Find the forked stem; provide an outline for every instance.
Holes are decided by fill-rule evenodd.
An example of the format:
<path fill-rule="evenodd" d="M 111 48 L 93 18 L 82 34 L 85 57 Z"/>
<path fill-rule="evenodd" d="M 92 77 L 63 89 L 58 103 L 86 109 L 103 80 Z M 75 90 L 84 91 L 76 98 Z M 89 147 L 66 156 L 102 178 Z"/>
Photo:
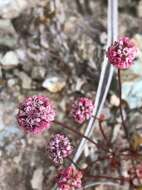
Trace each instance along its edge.
<path fill-rule="evenodd" d="M 64 128 L 65 128 L 78 135 L 83 138 L 84 138 L 96 146 L 97 148 L 101 148 L 105 151 L 106 151 L 105 147 L 102 146 L 91 139 L 78 131 L 78 130 L 75 129 L 70 127 L 64 123 L 60 122 L 61 121 L 54 120 L 54 123 L 59 125 L 63 127 Z"/>

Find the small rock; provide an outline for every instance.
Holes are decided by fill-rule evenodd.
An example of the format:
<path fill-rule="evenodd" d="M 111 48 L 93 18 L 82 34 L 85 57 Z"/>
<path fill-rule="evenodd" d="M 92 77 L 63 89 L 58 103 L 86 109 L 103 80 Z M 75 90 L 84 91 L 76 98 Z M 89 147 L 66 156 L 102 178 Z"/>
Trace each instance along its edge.
<path fill-rule="evenodd" d="M 19 78 L 21 79 L 22 83 L 22 88 L 25 89 L 31 89 L 32 80 L 31 79 L 26 73 L 22 72 L 19 73 Z"/>
<path fill-rule="evenodd" d="M 13 87 L 16 83 L 17 82 L 16 79 L 12 78 L 13 79 L 9 79 L 7 82 L 7 84 L 9 88 Z"/>
<path fill-rule="evenodd" d="M 142 0 L 138 3 L 137 9 L 138 15 L 140 17 L 142 17 Z"/>
<path fill-rule="evenodd" d="M 110 99 L 111 106 L 112 105 L 118 107 L 120 103 L 120 102 L 119 98 L 115 95 L 112 95 Z"/>
<path fill-rule="evenodd" d="M 17 35 L 15 30 L 10 20 L 8 19 L 0 19 L 0 45 L 6 46 L 9 47 L 14 47 L 16 45 L 17 41 Z"/>
<path fill-rule="evenodd" d="M 19 164 L 21 160 L 21 154 L 17 155 L 19 156 L 14 157 L 13 161 L 17 164 Z"/>
<path fill-rule="evenodd" d="M 67 35 L 71 35 L 76 32 L 77 26 L 76 27 L 78 20 L 77 22 L 77 18 L 75 17 L 71 17 L 67 19 L 64 25 L 64 31 Z"/>
<path fill-rule="evenodd" d="M 18 49 L 15 51 L 17 55 L 17 57 L 20 59 L 18 60 L 25 61 L 27 62 L 26 50 L 24 49 Z"/>
<path fill-rule="evenodd" d="M 56 76 L 53 76 L 46 78 L 42 85 L 42 87 L 43 87 L 49 90 L 50 92 L 55 93 L 59 92 L 65 87 L 66 83 L 65 79 L 62 77 Z"/>
<path fill-rule="evenodd" d="M 107 36 L 106 32 L 102 32 L 100 36 L 100 40 L 101 44 L 105 45 L 107 42 Z"/>
<path fill-rule="evenodd" d="M 11 19 L 17 17 L 27 6 L 28 5 L 26 0 L 0 0 L 0 15 L 1 17 Z"/>
<path fill-rule="evenodd" d="M 33 176 L 31 182 L 32 188 L 36 190 L 42 190 L 42 185 L 44 176 L 43 175 L 43 168 L 40 167 L 38 168 L 34 171 Z"/>
<path fill-rule="evenodd" d="M 37 67 L 33 67 L 32 74 L 31 74 L 33 79 L 41 80 L 42 79 L 45 77 L 46 71 L 44 67 L 39 67 L 35 66 Z"/>
<path fill-rule="evenodd" d="M 11 51 L 7 52 L 4 56 L 1 61 L 2 66 L 5 68 L 12 68 L 18 65 L 19 63 L 19 61 L 15 52 Z"/>

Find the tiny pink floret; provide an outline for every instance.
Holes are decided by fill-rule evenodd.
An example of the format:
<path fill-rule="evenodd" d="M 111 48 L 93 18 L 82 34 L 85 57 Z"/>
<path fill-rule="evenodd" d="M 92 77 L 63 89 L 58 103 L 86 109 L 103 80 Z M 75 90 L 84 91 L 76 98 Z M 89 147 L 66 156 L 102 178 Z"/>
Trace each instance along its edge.
<path fill-rule="evenodd" d="M 82 123 L 90 118 L 92 114 L 94 105 L 93 104 L 93 103 L 91 99 L 84 97 L 80 97 L 82 98 L 78 98 L 77 101 L 76 99 L 72 106 L 71 113 L 71 114 L 73 118 L 77 123 L 82 124 Z"/>
<path fill-rule="evenodd" d="M 70 166 L 66 168 L 60 171 L 59 171 L 58 175 L 56 179 L 59 190 L 74 190 L 82 187 L 82 176 L 83 178 L 82 172 L 78 170 L 71 166 Z"/>
<path fill-rule="evenodd" d="M 138 51 L 138 50 L 135 44 L 128 37 L 123 37 L 121 38 L 117 41 L 116 41 L 108 48 L 107 55 L 109 62 L 119 69 L 126 69 L 130 67 L 133 63 L 135 58 L 137 57 Z"/>
<path fill-rule="evenodd" d="M 17 120 L 19 125 L 24 131 L 28 133 L 37 134 L 41 133 L 46 129 L 48 129 L 51 125 L 52 121 L 53 121 L 55 116 L 55 112 L 54 107 L 52 103 L 48 98 L 49 97 L 41 96 L 33 96 L 27 98 L 21 103 L 19 105 L 19 111 L 17 115 Z"/>
<path fill-rule="evenodd" d="M 47 147 L 48 155 L 49 157 L 54 163 L 56 165 L 62 164 L 65 158 L 69 157 L 73 151 L 73 148 L 68 137 L 62 134 L 57 134 L 53 136 L 50 140 Z"/>

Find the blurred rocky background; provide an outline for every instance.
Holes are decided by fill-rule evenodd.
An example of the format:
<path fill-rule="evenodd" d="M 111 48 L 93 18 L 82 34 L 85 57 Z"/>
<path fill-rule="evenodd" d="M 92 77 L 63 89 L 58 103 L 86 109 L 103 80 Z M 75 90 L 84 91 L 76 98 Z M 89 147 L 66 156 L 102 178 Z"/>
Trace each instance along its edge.
<path fill-rule="evenodd" d="M 49 137 L 56 131 L 61 131 L 63 130 L 56 126 L 39 136 L 33 136 L 25 135 L 18 127 L 16 122 L 17 104 L 26 96 L 38 94 L 49 96 L 55 103 L 58 114 L 58 118 L 67 122 L 81 131 L 83 131 L 85 127 L 76 126 L 70 119 L 69 114 L 70 102 L 74 97 L 87 95 L 95 100 L 95 96 L 99 79 L 100 73 L 107 37 L 106 29 L 107 21 L 107 0 L 6 0 L 0 0 L 0 190 L 52 190 L 55 183 L 54 179 L 55 173 L 55 169 L 48 160 L 45 146 Z M 119 0 L 119 35 L 129 35 L 137 44 L 140 49 L 139 56 L 134 66 L 129 70 L 122 73 L 123 77 L 123 93 L 124 105 L 131 126 L 137 129 L 141 127 L 142 97 L 142 0 Z M 113 140 L 120 131 L 120 120 L 117 108 L 119 104 L 119 100 L 117 95 L 116 78 L 114 77 L 108 99 L 105 104 L 104 112 L 110 122 L 106 128 L 106 132 L 112 130 Z M 93 148 L 86 145 L 84 152 L 84 159 L 80 164 L 81 167 L 86 167 L 89 162 L 94 160 Z M 68 133 L 72 140 L 76 147 L 80 140 L 77 136 Z M 98 187 L 89 189 L 100 190 L 107 188 L 99 186 Z M 82 162 L 87 159 L 86 165 Z"/>

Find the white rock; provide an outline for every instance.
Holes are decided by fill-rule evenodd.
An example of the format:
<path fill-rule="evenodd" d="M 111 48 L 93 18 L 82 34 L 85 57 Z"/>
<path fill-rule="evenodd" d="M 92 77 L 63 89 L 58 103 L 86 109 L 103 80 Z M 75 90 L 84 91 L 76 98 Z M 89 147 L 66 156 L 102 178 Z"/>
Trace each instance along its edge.
<path fill-rule="evenodd" d="M 50 92 L 55 93 L 59 92 L 60 91 L 65 87 L 66 83 L 64 78 L 56 76 L 52 76 L 54 77 L 49 77 L 46 79 L 45 80 L 42 85 L 42 87 L 43 87 L 49 90 Z"/>
<path fill-rule="evenodd" d="M 11 19 L 16 17 L 27 7 L 28 3 L 26 0 L 0 0 L 0 16 L 4 17 L 2 18 L 7 18 Z"/>
<path fill-rule="evenodd" d="M 1 61 L 1 64 L 6 68 L 12 68 L 18 65 L 19 63 L 19 61 L 15 52 L 11 51 L 7 52 L 4 56 Z"/>
<path fill-rule="evenodd" d="M 31 89 L 31 85 L 32 81 L 30 77 L 25 73 L 24 72 L 20 72 L 19 75 L 20 80 L 21 78 L 22 84 L 22 88 L 25 89 Z"/>
<path fill-rule="evenodd" d="M 13 26 L 10 20 L 8 19 L 0 19 L 0 45 L 5 46 L 11 47 L 13 48 L 17 43 L 17 35 Z"/>
<path fill-rule="evenodd" d="M 39 167 L 41 168 L 37 168 L 34 172 L 31 182 L 32 188 L 36 190 L 42 190 L 42 185 L 44 176 L 43 175 L 43 168 Z"/>
<path fill-rule="evenodd" d="M 25 9 L 33 7 L 39 4 L 39 3 L 41 4 L 43 0 L 38 1 L 40 0 L 0 0 L 0 15 L 2 18 L 6 18 L 10 19 L 18 17 Z"/>
<path fill-rule="evenodd" d="M 138 5 L 137 12 L 138 10 L 138 16 L 141 17 L 142 17 L 142 0 L 141 0 Z"/>
<path fill-rule="evenodd" d="M 34 67 L 33 68 L 31 75 L 33 79 L 37 79 L 40 80 L 44 78 L 46 73 L 46 71 L 44 67 L 38 66 L 39 67 L 36 66 Z"/>
<path fill-rule="evenodd" d="M 115 95 L 113 94 L 110 99 L 111 106 L 112 105 L 118 107 L 120 103 L 120 102 L 119 98 Z"/>
<path fill-rule="evenodd" d="M 10 87 L 10 88 L 14 86 L 16 83 L 17 82 L 16 79 L 12 78 L 8 80 L 7 83 L 8 87 Z"/>

